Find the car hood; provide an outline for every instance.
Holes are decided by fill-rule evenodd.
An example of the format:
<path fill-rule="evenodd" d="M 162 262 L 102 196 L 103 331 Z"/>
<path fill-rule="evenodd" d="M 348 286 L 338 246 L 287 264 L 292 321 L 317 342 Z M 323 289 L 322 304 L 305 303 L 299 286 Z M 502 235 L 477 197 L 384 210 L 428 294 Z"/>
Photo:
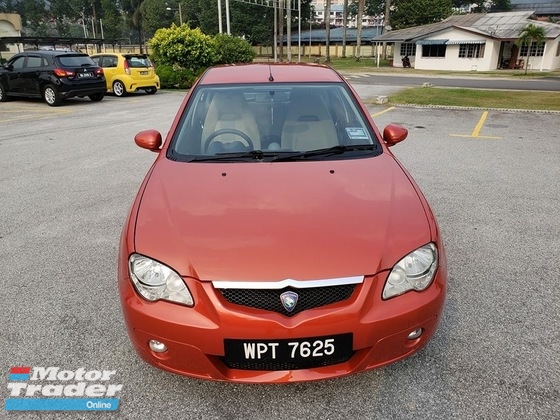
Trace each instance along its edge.
<path fill-rule="evenodd" d="M 391 267 L 406 254 L 430 241 L 430 231 L 425 210 L 414 186 L 390 154 L 385 153 L 373 158 L 301 162 L 186 163 L 160 159 L 154 166 L 145 187 L 138 211 L 135 233 L 135 250 L 170 266 L 182 275 L 207 280 L 253 281 L 308 280 L 370 275 Z"/>

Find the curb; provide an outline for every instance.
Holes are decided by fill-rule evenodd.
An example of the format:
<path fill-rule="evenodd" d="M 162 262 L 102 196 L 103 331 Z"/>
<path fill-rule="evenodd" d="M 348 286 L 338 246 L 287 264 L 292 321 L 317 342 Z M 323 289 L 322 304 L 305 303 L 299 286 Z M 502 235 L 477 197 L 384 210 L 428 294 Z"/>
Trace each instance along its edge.
<path fill-rule="evenodd" d="M 560 111 L 552 110 L 541 110 L 519 109 L 498 108 L 478 107 L 447 106 L 443 105 L 428 105 L 406 104 L 401 104 L 395 103 L 390 106 L 400 107 L 417 108 L 438 109 L 461 110 L 487 110 L 507 112 L 539 113 L 554 114 L 559 114 L 560 116 Z"/>

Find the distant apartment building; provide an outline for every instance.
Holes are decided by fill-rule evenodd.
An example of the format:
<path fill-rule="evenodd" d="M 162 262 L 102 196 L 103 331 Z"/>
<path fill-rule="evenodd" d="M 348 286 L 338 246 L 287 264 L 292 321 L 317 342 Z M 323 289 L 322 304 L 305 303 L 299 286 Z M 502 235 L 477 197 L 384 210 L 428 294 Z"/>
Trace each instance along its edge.
<path fill-rule="evenodd" d="M 331 26 L 342 27 L 343 25 L 343 12 L 344 0 L 331 0 L 330 21 Z M 314 23 L 325 23 L 325 10 L 326 0 L 312 0 L 312 4 L 315 12 L 313 17 Z M 362 21 L 362 27 L 377 27 L 382 28 L 383 24 L 383 16 L 368 16 L 364 15 Z M 352 28 L 357 28 L 357 20 L 356 16 L 349 16 L 348 18 L 347 27 Z"/>

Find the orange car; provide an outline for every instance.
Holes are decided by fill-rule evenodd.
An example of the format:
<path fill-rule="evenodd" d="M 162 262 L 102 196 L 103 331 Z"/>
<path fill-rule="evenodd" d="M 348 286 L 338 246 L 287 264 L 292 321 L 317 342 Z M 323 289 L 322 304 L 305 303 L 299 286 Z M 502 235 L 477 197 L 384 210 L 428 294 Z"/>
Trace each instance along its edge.
<path fill-rule="evenodd" d="M 435 217 L 415 182 L 388 149 L 407 137 L 407 129 L 390 123 L 381 134 L 353 88 L 336 72 L 328 67 L 298 64 L 251 64 L 209 68 L 187 94 L 164 142 L 156 130 L 143 131 L 134 138 L 138 146 L 158 153 L 155 161 L 142 184 L 122 232 L 118 276 L 121 301 L 128 332 L 135 349 L 145 361 L 171 372 L 204 379 L 263 383 L 320 380 L 376 368 L 407 357 L 423 347 L 434 334 L 444 305 L 447 273 L 445 253 Z"/>

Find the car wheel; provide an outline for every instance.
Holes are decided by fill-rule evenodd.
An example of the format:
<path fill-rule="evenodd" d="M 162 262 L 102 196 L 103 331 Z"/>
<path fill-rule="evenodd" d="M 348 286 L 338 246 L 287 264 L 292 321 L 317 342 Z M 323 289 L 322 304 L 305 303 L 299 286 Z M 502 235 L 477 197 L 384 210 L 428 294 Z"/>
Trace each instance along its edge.
<path fill-rule="evenodd" d="M 8 99 L 4 86 L 0 83 L 0 102 L 6 102 Z"/>
<path fill-rule="evenodd" d="M 151 88 L 146 88 L 145 90 L 147 94 L 155 94 L 157 92 L 157 88 L 153 87 L 149 87 Z"/>
<path fill-rule="evenodd" d="M 122 97 L 126 95 L 126 89 L 123 83 L 123 82 L 116 80 L 113 84 L 113 93 L 118 97 Z"/>
<path fill-rule="evenodd" d="M 43 96 L 46 103 L 50 106 L 59 106 L 62 102 L 62 100 L 59 95 L 54 86 L 49 84 L 44 87 L 43 92 Z"/>
<path fill-rule="evenodd" d="M 96 93 L 98 94 L 89 95 L 90 100 L 94 102 L 96 102 L 101 101 L 104 97 L 104 93 Z"/>

